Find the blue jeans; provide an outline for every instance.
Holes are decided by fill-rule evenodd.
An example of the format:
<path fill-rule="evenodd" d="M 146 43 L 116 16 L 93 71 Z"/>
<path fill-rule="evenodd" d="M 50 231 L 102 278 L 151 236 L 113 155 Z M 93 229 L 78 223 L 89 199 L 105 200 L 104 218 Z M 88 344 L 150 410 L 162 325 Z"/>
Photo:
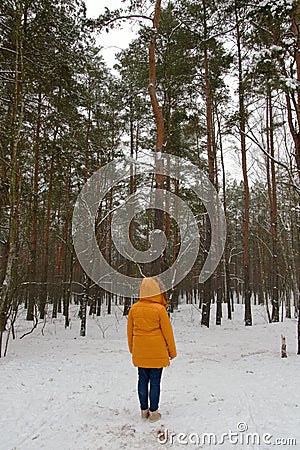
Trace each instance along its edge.
<path fill-rule="evenodd" d="M 155 411 L 158 409 L 160 394 L 160 384 L 163 368 L 144 368 L 138 367 L 138 393 L 140 404 L 141 410 L 145 410 L 148 409 L 148 396 L 150 400 L 150 411 Z M 150 393 L 148 390 L 149 381 L 150 383 Z"/>

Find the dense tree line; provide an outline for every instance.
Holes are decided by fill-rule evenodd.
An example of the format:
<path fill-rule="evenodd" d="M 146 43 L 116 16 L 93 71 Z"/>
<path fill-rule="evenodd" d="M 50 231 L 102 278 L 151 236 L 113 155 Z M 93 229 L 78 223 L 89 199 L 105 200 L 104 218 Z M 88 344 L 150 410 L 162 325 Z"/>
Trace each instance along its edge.
<path fill-rule="evenodd" d="M 98 169 L 117 157 L 130 154 L 133 158 L 154 149 L 185 158 L 206 172 L 222 199 L 227 220 L 227 239 L 224 255 L 213 277 L 202 285 L 196 280 L 210 245 L 210 225 L 203 206 L 195 196 L 175 180 L 132 175 L 127 183 L 121 183 L 109 192 L 99 207 L 96 232 L 99 246 L 107 261 L 116 269 L 133 276 L 139 276 L 137 265 L 120 256 L 114 247 L 111 234 L 112 210 L 146 183 L 154 189 L 156 185 L 181 196 L 190 206 L 199 220 L 202 248 L 193 270 L 170 295 L 170 309 L 175 308 L 180 294 L 184 294 L 186 301 L 196 303 L 202 311 L 202 323 L 209 327 L 211 303 L 216 303 L 216 323 L 221 324 L 223 311 L 231 318 L 236 302 L 245 303 L 245 325 L 252 325 L 251 304 L 265 304 L 270 322 L 299 315 L 300 256 L 299 252 L 300 102 L 300 2 L 291 0 L 173 1 L 128 1 L 124 9 L 108 10 L 96 20 L 87 19 L 84 1 L 76 0 L 3 0 L 0 7 L 0 169 L 1 173 L 0 232 L 0 326 L 1 340 L 8 333 L 14 334 L 14 322 L 19 308 L 25 308 L 27 319 L 35 323 L 49 314 L 63 313 L 68 327 L 70 301 L 80 304 L 81 334 L 85 334 L 87 313 L 101 315 L 102 304 L 106 305 L 110 314 L 112 303 L 122 304 L 126 314 L 132 300 L 117 297 L 94 285 L 82 271 L 72 246 L 72 212 L 77 197 L 85 181 Z M 169 215 L 150 211 L 135 218 L 129 230 L 131 242 L 138 248 L 147 249 L 151 228 L 162 228 L 170 242 L 159 264 L 144 269 L 152 275 L 175 262 L 180 237 L 176 225 Z M 123 20 L 135 20 L 140 24 L 138 35 L 126 49 L 118 54 L 114 73 L 106 66 L 96 42 L 97 33 L 109 31 L 111 27 L 120 26 Z M 228 149 L 241 161 L 241 178 L 232 177 Z M 167 201 L 165 196 L 156 202 Z"/>

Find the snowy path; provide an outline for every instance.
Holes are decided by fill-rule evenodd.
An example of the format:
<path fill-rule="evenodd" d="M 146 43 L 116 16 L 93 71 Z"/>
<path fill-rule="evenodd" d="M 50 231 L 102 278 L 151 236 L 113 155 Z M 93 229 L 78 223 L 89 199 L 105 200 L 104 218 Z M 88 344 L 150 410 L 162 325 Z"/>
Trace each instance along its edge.
<path fill-rule="evenodd" d="M 237 307 L 232 324 L 224 319 L 222 327 L 212 326 L 209 330 L 199 326 L 199 314 L 191 305 L 185 305 L 173 314 L 172 318 L 179 356 L 172 362 L 172 366 L 164 370 L 160 408 L 163 415 L 162 421 L 154 424 L 140 422 L 136 389 L 136 369 L 132 366 L 126 340 L 126 320 L 118 309 L 115 315 L 88 320 L 88 337 L 79 338 L 79 321 L 74 317 L 71 330 L 65 330 L 59 320 L 45 326 L 45 336 L 41 336 L 41 327 L 24 339 L 11 342 L 8 356 L 0 361 L 0 396 L 1 402 L 0 419 L 1 433 L 0 450 L 44 450 L 156 449 L 171 448 L 175 450 L 184 448 L 227 449 L 241 449 L 300 448 L 300 403 L 299 380 L 300 357 L 296 355 L 296 325 L 295 320 L 269 325 L 265 323 L 263 308 L 256 307 L 254 317 L 255 327 L 243 327 L 242 310 Z M 238 427 L 247 426 L 247 432 L 238 434 L 239 442 L 235 445 L 227 440 L 223 445 L 194 444 L 195 440 L 186 445 L 177 440 L 180 432 L 188 435 L 181 440 L 188 442 L 194 432 L 200 437 L 204 433 L 214 433 L 219 440 L 222 434 L 230 431 L 237 432 Z M 261 440 L 264 433 L 269 433 L 271 446 L 265 443 L 250 445 L 240 440 L 248 433 L 259 433 Z M 282 332 L 287 336 L 288 359 L 280 359 L 280 336 Z M 168 435 L 168 443 L 158 443 L 157 432 L 166 429 L 177 434 L 173 439 Z M 272 445 L 276 438 L 295 438 L 298 445 Z M 108 328 L 103 339 L 99 324 Z"/>

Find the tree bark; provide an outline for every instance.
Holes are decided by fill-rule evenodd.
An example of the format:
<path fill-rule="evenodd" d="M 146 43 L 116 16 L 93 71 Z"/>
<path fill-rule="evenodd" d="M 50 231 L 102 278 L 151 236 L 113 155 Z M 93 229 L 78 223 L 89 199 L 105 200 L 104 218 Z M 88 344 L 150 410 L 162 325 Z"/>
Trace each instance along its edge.
<path fill-rule="evenodd" d="M 243 76 L 242 57 L 242 46 L 240 24 L 237 1 L 235 0 L 235 13 L 238 65 L 238 74 L 239 82 L 238 86 L 239 98 L 239 121 L 241 146 L 242 166 L 244 190 L 244 207 L 243 230 L 243 262 L 244 284 L 244 290 L 245 312 L 244 320 L 246 326 L 251 326 L 252 324 L 251 299 L 250 282 L 250 265 L 249 242 L 249 216 L 250 196 L 248 179 L 247 160 L 246 135 L 245 136 L 246 128 L 246 119 L 245 96 L 245 92 Z"/>
<path fill-rule="evenodd" d="M 155 58 L 156 46 L 156 35 L 158 31 L 159 23 L 159 19 L 161 11 L 161 0 L 156 0 L 153 21 L 153 34 L 149 48 L 149 81 L 148 90 L 155 119 L 156 125 L 156 155 L 155 166 L 156 174 L 155 179 L 156 183 L 155 190 L 155 205 L 154 228 L 156 229 L 163 230 L 164 226 L 163 201 L 163 186 L 162 163 L 161 152 L 162 154 L 163 148 L 165 131 L 163 113 L 158 100 L 156 88 L 156 62 Z M 157 257 L 153 264 L 152 274 L 160 273 L 162 268 L 163 262 L 161 254 Z"/>
<path fill-rule="evenodd" d="M 32 283 L 29 290 L 29 301 L 28 303 L 26 320 L 30 321 L 34 321 L 34 306 L 37 302 L 39 289 L 38 285 L 33 284 L 37 281 L 36 273 L 37 261 L 36 262 L 37 254 L 37 228 L 38 206 L 38 192 L 39 170 L 40 137 L 41 125 L 41 92 L 39 92 L 38 97 L 38 113 L 36 129 L 36 133 L 34 149 L 34 171 L 33 194 L 33 205 L 31 217 L 32 217 L 31 241 L 30 258 L 30 280 Z M 40 317 L 43 318 L 43 313 Z"/>
<path fill-rule="evenodd" d="M 209 59 L 207 41 L 207 33 L 206 0 L 203 0 L 203 13 L 204 21 L 203 19 L 204 31 L 204 60 L 205 82 L 206 113 L 207 146 L 208 168 L 209 180 L 215 186 L 215 155 L 213 142 L 214 140 L 214 134 L 212 100 L 210 77 Z M 213 296 L 212 287 L 212 282 L 211 277 L 204 283 L 204 293 L 202 307 L 202 315 L 201 324 L 209 327 L 210 319 L 211 300 Z M 211 243 L 211 226 L 208 214 L 206 214 L 205 257 L 208 255 Z"/>
<path fill-rule="evenodd" d="M 17 241 L 18 233 L 18 211 L 20 196 L 18 157 L 19 144 L 24 116 L 24 81 L 25 77 L 24 62 L 24 51 L 25 15 L 23 1 L 19 0 L 16 4 L 16 22 L 15 35 L 16 37 L 14 85 L 14 98 L 13 102 L 11 123 L 12 134 L 10 146 L 10 165 L 9 188 L 9 222 L 8 253 L 4 278 L 0 294 L 0 342 L 2 342 L 2 334 L 5 329 L 11 305 L 11 290 L 13 282 L 13 275 L 16 262 Z M 1 346 L 0 348 L 0 357 L 1 355 Z"/>
<path fill-rule="evenodd" d="M 300 88 L 298 85 L 297 92 L 296 113 L 298 130 L 296 130 L 292 120 L 291 119 L 291 108 L 289 104 L 288 97 L 287 99 L 289 119 L 289 124 L 291 133 L 293 137 L 295 145 L 295 158 L 298 171 L 298 175 L 300 180 Z M 295 56 L 297 72 L 297 80 L 299 86 L 300 80 L 300 0 L 297 0 L 297 7 L 292 22 L 292 29 L 293 33 L 296 38 L 297 45 L 296 47 Z"/>
<path fill-rule="evenodd" d="M 224 273 L 225 271 L 224 277 L 225 283 L 225 299 L 227 306 L 227 317 L 230 321 L 232 318 L 232 313 L 230 297 L 231 285 L 230 276 L 229 253 L 229 249 L 228 234 L 226 237 L 224 257 Z M 223 191 L 223 205 L 225 217 L 227 217 L 227 204 L 226 181 L 226 175 L 224 159 L 222 138 L 221 125 L 220 121 L 218 119 L 219 126 L 219 130 L 220 140 L 219 144 L 220 148 L 221 159 Z"/>
<path fill-rule="evenodd" d="M 80 334 L 81 338 L 86 336 L 86 332 L 87 312 L 87 307 L 89 298 L 90 286 L 90 281 L 89 277 L 85 276 L 84 289 L 83 295 L 81 297 L 80 306 L 80 310 L 79 315 L 81 320 L 80 329 Z"/>
<path fill-rule="evenodd" d="M 297 354 L 300 355 L 300 296 L 299 294 L 298 303 L 298 337 L 297 335 L 298 339 L 298 350 Z"/>
<path fill-rule="evenodd" d="M 278 266 L 278 234 L 277 227 L 278 229 L 277 218 L 277 194 L 276 177 L 274 157 L 274 127 L 273 118 L 272 95 L 270 89 L 268 89 L 267 100 L 267 140 L 268 152 L 271 156 L 271 158 L 267 157 L 267 172 L 268 192 L 270 207 L 270 217 L 272 241 L 272 275 L 271 279 L 272 287 L 271 285 L 272 299 L 272 322 L 279 322 L 279 294 L 278 285 L 279 281 Z"/>

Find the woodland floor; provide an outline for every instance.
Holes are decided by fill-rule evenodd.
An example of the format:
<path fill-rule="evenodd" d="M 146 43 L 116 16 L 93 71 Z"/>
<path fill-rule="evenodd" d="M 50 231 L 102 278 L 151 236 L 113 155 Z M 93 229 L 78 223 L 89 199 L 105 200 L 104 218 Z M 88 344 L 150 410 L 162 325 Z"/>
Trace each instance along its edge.
<path fill-rule="evenodd" d="M 79 337 L 79 321 L 76 308 L 72 307 L 71 328 L 64 330 L 63 318 L 48 321 L 42 333 L 43 323 L 31 334 L 20 340 L 19 338 L 29 326 L 20 315 L 17 326 L 17 339 L 10 342 L 7 357 L 0 359 L 0 412 L 0 450 L 62 450 L 139 449 L 144 450 L 169 448 L 176 449 L 241 449 L 300 448 L 300 391 L 299 387 L 300 357 L 296 355 L 296 319 L 291 319 L 275 324 L 267 324 L 264 307 L 253 307 L 253 327 L 244 327 L 242 306 L 237 305 L 233 320 L 223 319 L 222 327 L 213 325 L 208 329 L 200 326 L 200 312 L 192 305 L 183 305 L 171 316 L 179 355 L 163 373 L 160 409 L 163 415 L 162 420 L 152 424 L 140 420 L 136 390 L 137 374 L 127 349 L 126 332 L 126 319 L 119 308 L 115 307 L 111 316 L 88 318 L 86 338 Z M 288 359 L 280 358 L 281 332 L 286 336 Z M 231 431 L 237 434 L 232 443 L 227 439 L 221 445 L 221 435 Z M 247 434 L 258 433 L 260 444 L 247 441 Z M 158 432 L 164 430 L 167 443 L 158 442 Z M 210 445 L 202 433 L 214 433 L 214 439 Z M 264 444 L 263 437 L 265 433 L 272 436 Z M 296 439 L 297 445 L 287 441 L 291 438 Z M 275 439 L 283 439 L 280 446 Z M 169 432 L 177 433 L 172 439 Z"/>

